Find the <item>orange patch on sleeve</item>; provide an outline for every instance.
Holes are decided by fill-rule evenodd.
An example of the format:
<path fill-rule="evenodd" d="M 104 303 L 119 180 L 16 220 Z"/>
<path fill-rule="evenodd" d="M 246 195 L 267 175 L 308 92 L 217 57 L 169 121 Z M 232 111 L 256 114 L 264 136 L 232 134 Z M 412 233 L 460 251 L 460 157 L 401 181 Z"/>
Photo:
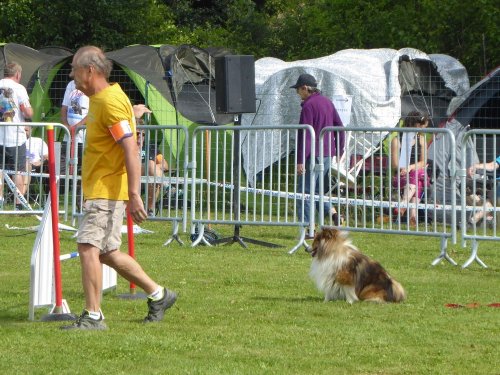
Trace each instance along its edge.
<path fill-rule="evenodd" d="M 133 135 L 133 133 L 130 124 L 128 120 L 123 120 L 119 122 L 114 124 L 108 128 L 115 141 L 118 142 L 122 140 L 122 139 Z"/>

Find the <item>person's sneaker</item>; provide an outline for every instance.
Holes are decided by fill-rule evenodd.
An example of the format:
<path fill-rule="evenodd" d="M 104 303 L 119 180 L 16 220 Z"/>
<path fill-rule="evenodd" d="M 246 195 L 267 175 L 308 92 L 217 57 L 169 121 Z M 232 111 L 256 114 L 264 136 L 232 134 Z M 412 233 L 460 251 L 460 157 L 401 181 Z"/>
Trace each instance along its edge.
<path fill-rule="evenodd" d="M 164 295 L 160 300 L 154 301 L 148 297 L 147 305 L 148 303 L 148 315 L 144 319 L 144 323 L 157 322 L 162 320 L 166 310 L 173 306 L 176 301 L 177 297 L 176 293 L 165 288 L 164 289 Z"/>
<path fill-rule="evenodd" d="M 103 321 L 102 317 L 98 320 L 91 319 L 87 310 L 84 310 L 80 316 L 73 324 L 65 326 L 59 327 L 63 330 L 72 330 L 76 329 L 81 330 L 107 330 L 107 325 Z"/>
<path fill-rule="evenodd" d="M 15 210 L 18 211 L 22 211 L 26 208 L 22 205 L 24 204 L 19 203 L 15 205 Z"/>
<path fill-rule="evenodd" d="M 147 215 L 151 217 L 151 216 L 155 216 L 155 211 L 153 209 L 149 209 L 147 212 Z"/>

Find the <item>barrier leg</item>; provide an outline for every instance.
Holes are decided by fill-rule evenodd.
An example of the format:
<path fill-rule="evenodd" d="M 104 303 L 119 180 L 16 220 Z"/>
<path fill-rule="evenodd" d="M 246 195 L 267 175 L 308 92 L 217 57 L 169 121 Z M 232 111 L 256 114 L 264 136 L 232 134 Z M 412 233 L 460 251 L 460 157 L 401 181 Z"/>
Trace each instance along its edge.
<path fill-rule="evenodd" d="M 478 248 L 479 244 L 477 240 L 476 239 L 472 239 L 472 248 L 471 255 L 467 261 L 463 264 L 462 269 L 466 268 L 467 267 L 474 261 L 475 261 L 484 268 L 488 268 L 485 264 L 478 256 Z"/>
<path fill-rule="evenodd" d="M 208 246 L 212 246 L 207 240 L 204 236 L 204 224 L 200 223 L 198 223 L 198 229 L 199 231 L 198 236 L 192 243 L 192 247 L 195 247 L 201 242 Z"/>
<path fill-rule="evenodd" d="M 183 241 L 180 238 L 178 233 L 179 229 L 179 224 L 177 220 L 174 220 L 173 223 L 173 232 L 172 237 L 167 240 L 163 245 L 166 246 L 170 244 L 173 240 L 176 240 L 180 245 L 184 245 Z"/>
<path fill-rule="evenodd" d="M 309 248 L 309 246 L 305 240 L 306 232 L 307 228 L 305 227 L 300 227 L 299 240 L 297 244 L 287 253 L 290 254 L 294 254 L 301 246 L 305 246 L 304 247 L 307 252 Z"/>
<path fill-rule="evenodd" d="M 448 255 L 447 250 L 447 238 L 443 237 L 441 239 L 441 250 L 440 254 L 432 263 L 433 266 L 437 265 L 440 261 L 444 259 L 446 260 L 453 265 L 455 266 L 458 264 Z"/>

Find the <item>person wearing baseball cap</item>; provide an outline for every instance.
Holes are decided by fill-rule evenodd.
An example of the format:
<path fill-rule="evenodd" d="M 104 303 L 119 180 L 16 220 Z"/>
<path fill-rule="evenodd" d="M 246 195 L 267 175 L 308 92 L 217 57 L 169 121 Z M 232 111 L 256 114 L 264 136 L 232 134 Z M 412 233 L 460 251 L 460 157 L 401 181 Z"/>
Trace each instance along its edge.
<path fill-rule="evenodd" d="M 343 127 L 342 121 L 331 100 L 321 94 L 321 91 L 317 88 L 318 84 L 314 76 L 310 74 L 304 73 L 299 76 L 295 84 L 289 87 L 295 89 L 302 101 L 301 105 L 300 124 L 307 124 L 313 127 L 315 134 L 315 155 L 311 155 L 311 137 L 309 132 L 299 131 L 297 143 L 297 157 L 298 193 L 310 194 L 310 171 L 305 168 L 310 162 L 310 158 L 314 157 L 316 164 L 323 164 L 325 177 L 327 176 L 330 169 L 332 157 L 336 156 L 338 160 L 343 152 L 344 148 L 345 136 L 343 131 L 337 132 L 330 132 L 326 134 L 323 140 L 324 160 L 319 160 L 319 147 L 320 133 L 323 128 L 335 126 Z M 302 201 L 296 201 L 299 220 L 310 222 L 309 211 L 309 200 L 305 200 L 302 208 Z M 341 225 L 340 218 L 333 206 L 329 202 L 324 204 L 324 211 L 326 215 L 331 215 L 334 225 Z M 315 187 L 315 193 L 319 194 L 319 176 L 316 176 Z"/>
<path fill-rule="evenodd" d="M 299 87 L 306 86 L 308 86 L 316 89 L 317 85 L 316 79 L 311 75 L 306 73 L 305 74 L 301 74 L 298 78 L 297 83 L 292 86 L 289 87 L 291 88 L 298 89 Z"/>

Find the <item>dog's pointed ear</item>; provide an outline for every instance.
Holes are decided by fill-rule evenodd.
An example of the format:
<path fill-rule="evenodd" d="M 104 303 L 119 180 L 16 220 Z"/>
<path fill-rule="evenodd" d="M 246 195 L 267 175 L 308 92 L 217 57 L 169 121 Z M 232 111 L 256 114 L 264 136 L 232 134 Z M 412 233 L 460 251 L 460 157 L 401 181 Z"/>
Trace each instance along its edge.
<path fill-rule="evenodd" d="M 346 231 L 340 231 L 339 229 L 338 234 L 338 236 L 343 239 L 348 239 L 349 235 L 350 234 Z"/>
<path fill-rule="evenodd" d="M 321 238 L 325 240 L 329 240 L 337 238 L 339 232 L 337 229 L 333 228 L 323 228 L 321 232 Z"/>
<path fill-rule="evenodd" d="M 349 237 L 349 233 L 346 231 L 339 230 L 335 228 L 324 228 L 321 233 L 321 238 L 325 240 L 347 240 Z"/>

